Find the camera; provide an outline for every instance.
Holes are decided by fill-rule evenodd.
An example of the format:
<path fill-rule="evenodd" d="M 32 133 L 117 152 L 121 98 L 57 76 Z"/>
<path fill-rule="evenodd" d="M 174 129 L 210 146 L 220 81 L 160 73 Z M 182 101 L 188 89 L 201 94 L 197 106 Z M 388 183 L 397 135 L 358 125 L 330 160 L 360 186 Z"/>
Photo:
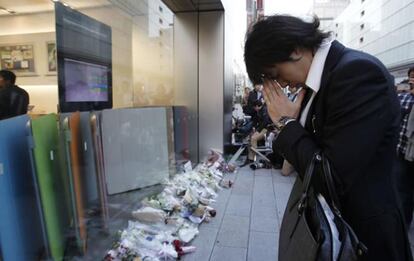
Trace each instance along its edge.
<path fill-rule="evenodd" d="M 264 164 L 259 162 L 255 162 L 251 164 L 250 167 L 252 170 L 257 170 L 255 169 L 263 168 L 264 166 Z"/>
<path fill-rule="evenodd" d="M 250 166 L 251 169 L 254 170 L 258 169 L 263 168 L 269 169 L 272 168 L 271 164 L 267 162 L 264 160 L 258 160 L 260 161 L 253 162 Z"/>

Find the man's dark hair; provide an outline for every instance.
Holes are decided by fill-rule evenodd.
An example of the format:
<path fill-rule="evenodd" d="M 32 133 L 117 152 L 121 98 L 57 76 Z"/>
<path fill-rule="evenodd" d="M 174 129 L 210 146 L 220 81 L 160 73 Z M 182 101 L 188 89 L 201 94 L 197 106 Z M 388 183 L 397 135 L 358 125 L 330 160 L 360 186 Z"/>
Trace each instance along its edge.
<path fill-rule="evenodd" d="M 407 74 L 409 78 L 410 74 L 410 73 L 414 71 L 414 67 L 410 67 L 412 68 L 409 68 L 408 73 Z"/>
<path fill-rule="evenodd" d="M 261 74 L 263 74 L 263 69 L 276 63 L 291 61 L 290 54 L 297 48 L 304 48 L 312 51 L 317 49 L 325 38 L 329 37 L 330 33 L 319 31 L 320 20 L 315 16 L 313 22 L 306 22 L 299 18 L 287 15 L 273 15 L 256 22 L 246 36 L 244 55 L 248 76 L 253 83 L 262 83 Z"/>
<path fill-rule="evenodd" d="M 4 70 L 0 70 L 0 78 L 1 76 L 4 80 L 9 81 L 10 81 L 10 83 L 14 85 L 16 80 L 16 76 L 12 71 Z"/>
<path fill-rule="evenodd" d="M 259 106 L 260 107 L 264 104 L 259 100 L 255 100 L 253 103 L 253 107 Z"/>

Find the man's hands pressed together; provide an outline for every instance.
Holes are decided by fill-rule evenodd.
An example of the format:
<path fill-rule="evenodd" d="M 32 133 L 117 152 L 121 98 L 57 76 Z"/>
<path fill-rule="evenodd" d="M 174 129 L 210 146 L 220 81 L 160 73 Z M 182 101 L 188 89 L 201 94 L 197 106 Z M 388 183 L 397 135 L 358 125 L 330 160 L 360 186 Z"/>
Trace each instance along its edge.
<path fill-rule="evenodd" d="M 292 102 L 284 93 L 279 83 L 273 80 L 265 78 L 263 86 L 264 86 L 263 91 L 264 96 L 267 107 L 268 113 L 273 123 L 277 123 L 282 117 L 298 118 L 302 102 L 304 98 L 306 92 L 305 88 L 301 90 L 298 95 L 296 101 Z"/>

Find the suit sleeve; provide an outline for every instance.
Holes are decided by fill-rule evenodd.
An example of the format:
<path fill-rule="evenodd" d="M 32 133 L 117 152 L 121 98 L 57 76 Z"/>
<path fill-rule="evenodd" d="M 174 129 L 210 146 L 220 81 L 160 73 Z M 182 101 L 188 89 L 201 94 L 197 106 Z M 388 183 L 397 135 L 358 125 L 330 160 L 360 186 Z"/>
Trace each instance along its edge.
<path fill-rule="evenodd" d="M 27 114 L 28 112 L 28 106 L 30 102 L 30 98 L 28 93 L 26 92 L 24 92 L 23 105 L 23 114 Z"/>
<path fill-rule="evenodd" d="M 356 60 L 333 72 L 327 86 L 328 90 L 323 102 L 325 116 L 321 142 L 317 144 L 314 136 L 309 133 L 297 122 L 290 122 L 278 136 L 275 142 L 275 147 L 295 168 L 302 177 L 310 160 L 315 152 L 321 151 L 330 161 L 337 188 L 340 195 L 346 192 L 373 158 L 383 138 L 387 129 L 395 116 L 389 106 L 393 105 L 389 83 L 380 67 L 370 61 L 362 60 Z M 321 175 L 316 176 L 320 183 Z"/>

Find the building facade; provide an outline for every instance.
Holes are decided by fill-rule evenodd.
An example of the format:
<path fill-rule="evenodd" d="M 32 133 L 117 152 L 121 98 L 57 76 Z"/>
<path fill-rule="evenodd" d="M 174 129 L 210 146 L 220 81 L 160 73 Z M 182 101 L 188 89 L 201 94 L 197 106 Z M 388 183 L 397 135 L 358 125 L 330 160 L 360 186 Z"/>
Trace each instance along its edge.
<path fill-rule="evenodd" d="M 340 15 L 350 3 L 350 0 L 314 0 L 313 3 L 313 12 L 317 15 L 321 22 L 321 28 L 324 29 L 329 28 L 329 27 L 332 23 L 334 19 Z"/>
<path fill-rule="evenodd" d="M 414 65 L 414 32 L 412 28 L 414 21 L 414 0 L 408 0 L 378 1 L 372 0 L 351 0 L 348 6 L 334 21 L 328 28 L 333 31 L 337 39 L 349 47 L 369 53 L 380 59 L 394 76 L 396 83 L 406 78 L 408 68 Z"/>

